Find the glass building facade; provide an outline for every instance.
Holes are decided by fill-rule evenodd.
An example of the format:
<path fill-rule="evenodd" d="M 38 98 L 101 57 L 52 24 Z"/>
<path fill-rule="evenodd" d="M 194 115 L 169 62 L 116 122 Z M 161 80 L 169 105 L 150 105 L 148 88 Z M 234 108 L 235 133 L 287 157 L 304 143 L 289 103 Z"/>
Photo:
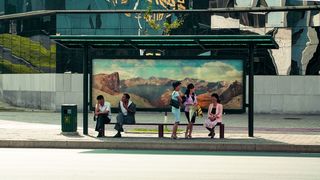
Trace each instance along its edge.
<path fill-rule="evenodd" d="M 142 14 L 116 13 L 84 13 L 80 14 L 70 13 L 61 13 L 12 18 L 0 20 L 0 73 L 60 73 L 67 72 L 82 73 L 82 61 L 83 53 L 81 49 L 66 48 L 50 40 L 49 35 L 59 34 L 66 35 L 164 35 L 163 27 L 156 31 L 147 21 L 148 17 L 152 19 L 158 24 L 168 23 L 178 20 L 184 20 L 180 27 L 169 32 L 173 35 L 209 35 L 232 34 L 268 34 L 273 35 L 281 48 L 277 50 L 256 50 L 255 55 L 255 74 L 264 75 L 318 75 L 320 70 L 320 48 L 319 44 L 320 30 L 320 16 L 319 11 L 291 11 L 287 12 L 253 13 L 231 13 L 215 14 L 203 13 L 199 14 L 193 13 L 177 13 L 173 14 L 161 13 L 153 14 L 147 17 Z M 153 9 L 200 9 L 234 7 L 272 7 L 318 5 L 320 1 L 292 0 L 144 0 L 63 0 L 0 0 L 0 15 L 16 14 L 28 12 L 38 12 L 42 10 L 119 10 L 126 9 L 131 10 L 152 8 Z M 91 58 L 134 57 L 150 54 L 159 54 L 163 56 L 175 56 L 188 55 L 195 56 L 206 53 L 215 58 L 224 57 L 247 57 L 247 51 L 238 49 L 214 49 L 209 52 L 205 51 L 190 51 L 186 52 L 177 50 L 151 50 L 142 52 L 138 50 L 106 49 L 99 49 L 91 48 Z"/>

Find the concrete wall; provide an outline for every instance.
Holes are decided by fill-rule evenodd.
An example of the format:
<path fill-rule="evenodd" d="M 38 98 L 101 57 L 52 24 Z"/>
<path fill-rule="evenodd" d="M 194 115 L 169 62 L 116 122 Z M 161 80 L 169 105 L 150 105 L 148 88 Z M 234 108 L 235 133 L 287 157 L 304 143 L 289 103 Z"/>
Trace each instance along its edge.
<path fill-rule="evenodd" d="M 257 113 L 278 113 L 301 114 L 320 114 L 320 76 L 255 76 L 255 85 L 254 89 L 255 95 L 254 103 L 255 101 L 254 110 Z"/>
<path fill-rule="evenodd" d="M 55 103 L 55 110 L 60 111 L 61 107 L 61 104 L 77 104 L 79 109 L 77 110 L 82 111 L 83 102 L 82 104 L 83 95 L 83 75 L 81 74 L 58 74 L 58 76 L 56 76 L 56 93 L 55 98 L 56 96 Z"/>
<path fill-rule="evenodd" d="M 82 111 L 82 74 L 0 74 L 0 81 L 1 95 L 2 99 L 11 104 L 16 106 L 30 108 L 59 111 L 61 108 L 61 104 L 67 103 L 69 104 L 73 103 L 78 105 L 78 109 Z"/>
<path fill-rule="evenodd" d="M 18 106 L 32 108 L 60 111 L 61 104 L 68 103 L 68 104 L 73 103 L 78 105 L 78 110 L 82 111 L 82 74 L 0 74 L 0 97 L 11 104 Z M 255 76 L 255 105 L 254 105 L 256 113 L 279 113 L 302 114 L 320 114 L 320 76 Z"/>

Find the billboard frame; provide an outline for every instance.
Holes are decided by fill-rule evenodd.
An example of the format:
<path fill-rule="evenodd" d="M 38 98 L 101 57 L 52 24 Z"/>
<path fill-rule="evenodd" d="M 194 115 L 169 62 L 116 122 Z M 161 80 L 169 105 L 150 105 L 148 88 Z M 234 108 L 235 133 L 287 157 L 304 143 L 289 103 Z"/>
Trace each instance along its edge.
<path fill-rule="evenodd" d="M 112 56 L 104 58 L 106 61 L 111 60 L 125 60 L 123 59 L 130 60 L 148 60 L 146 59 L 155 60 L 181 60 L 185 59 L 200 60 L 224 61 L 233 60 L 237 60 L 242 61 L 242 93 L 243 91 L 242 98 L 242 107 L 239 109 L 224 109 L 224 113 L 231 114 L 238 114 L 245 113 L 246 111 L 246 72 L 247 72 L 246 68 L 247 58 L 242 56 L 238 56 L 236 57 L 234 56 L 218 58 L 213 56 L 129 56 L 131 57 L 125 56 Z M 92 111 L 94 110 L 93 103 L 96 100 L 92 97 L 93 93 L 92 91 L 93 77 L 93 58 L 90 58 L 90 66 L 89 70 L 90 75 L 89 94 L 89 98 L 90 110 Z M 158 112 L 171 112 L 171 106 L 170 108 L 169 104 L 167 108 L 141 108 L 137 107 L 137 111 Z M 120 110 L 116 107 L 112 107 L 112 112 L 117 112 Z M 206 108 L 202 110 L 207 113 L 207 108 Z M 183 109 L 180 110 L 183 111 Z"/>

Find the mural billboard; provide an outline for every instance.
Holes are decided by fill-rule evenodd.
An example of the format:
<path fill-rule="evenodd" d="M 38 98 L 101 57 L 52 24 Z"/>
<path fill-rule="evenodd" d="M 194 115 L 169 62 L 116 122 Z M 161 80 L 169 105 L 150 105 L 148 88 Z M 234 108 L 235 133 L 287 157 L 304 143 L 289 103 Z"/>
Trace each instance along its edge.
<path fill-rule="evenodd" d="M 211 93 L 217 93 L 220 95 L 224 109 L 239 110 L 243 110 L 243 94 L 244 90 L 243 85 L 243 60 L 222 60 L 200 59 L 111 59 L 94 59 L 92 68 L 92 103 L 95 103 L 96 95 L 103 95 L 107 101 L 111 103 L 112 107 L 117 107 L 118 103 L 122 96 L 122 93 L 129 93 L 133 101 L 137 104 L 137 108 L 148 109 L 162 109 L 169 108 L 169 103 L 172 91 L 172 83 L 178 81 L 182 81 L 181 95 L 185 92 L 186 87 L 190 82 L 195 85 L 198 102 L 202 108 L 207 109 L 211 101 Z"/>

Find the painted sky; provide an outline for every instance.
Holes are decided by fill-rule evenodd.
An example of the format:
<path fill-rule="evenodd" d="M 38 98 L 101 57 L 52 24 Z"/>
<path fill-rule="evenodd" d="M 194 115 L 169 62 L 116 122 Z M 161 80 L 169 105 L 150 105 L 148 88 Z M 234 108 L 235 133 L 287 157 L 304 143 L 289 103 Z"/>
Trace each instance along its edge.
<path fill-rule="evenodd" d="M 157 77 L 168 78 L 174 80 L 181 80 L 187 78 L 193 78 L 201 80 L 205 80 L 209 82 L 224 81 L 236 81 L 234 80 L 242 81 L 242 61 L 240 60 L 174 60 L 127 60 L 123 59 L 121 60 L 117 60 L 95 59 L 93 62 L 93 75 L 102 73 L 106 74 L 110 74 L 114 72 L 119 72 L 121 80 L 129 79 L 133 78 L 140 77 L 147 79 L 151 77 Z"/>

